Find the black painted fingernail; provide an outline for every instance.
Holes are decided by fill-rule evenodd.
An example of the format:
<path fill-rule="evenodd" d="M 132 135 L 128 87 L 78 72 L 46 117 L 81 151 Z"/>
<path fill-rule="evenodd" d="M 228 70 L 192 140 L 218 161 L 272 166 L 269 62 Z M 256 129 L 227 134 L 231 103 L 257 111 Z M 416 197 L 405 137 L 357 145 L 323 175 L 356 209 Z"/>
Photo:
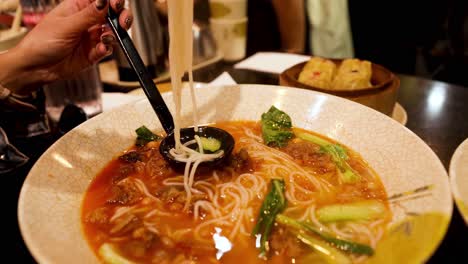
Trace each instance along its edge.
<path fill-rule="evenodd" d="M 101 39 L 102 43 L 107 44 L 105 45 L 110 44 L 111 44 L 115 41 L 115 37 L 112 35 L 104 35 L 106 36 L 102 36 Z"/>
<path fill-rule="evenodd" d="M 104 9 L 107 5 L 108 0 L 96 0 L 96 7 L 99 11 L 100 10 Z"/>
<path fill-rule="evenodd" d="M 118 12 L 122 10 L 123 8 L 123 2 L 124 1 L 120 0 L 118 2 L 117 0 L 116 7 L 116 8 Z"/>
<path fill-rule="evenodd" d="M 125 23 L 128 28 L 131 26 L 132 22 L 132 17 L 128 16 L 130 17 L 128 17 L 125 19 Z"/>
<path fill-rule="evenodd" d="M 106 47 L 106 56 L 108 56 L 112 54 L 113 53 L 113 49 L 112 46 L 108 45 L 104 46 Z"/>

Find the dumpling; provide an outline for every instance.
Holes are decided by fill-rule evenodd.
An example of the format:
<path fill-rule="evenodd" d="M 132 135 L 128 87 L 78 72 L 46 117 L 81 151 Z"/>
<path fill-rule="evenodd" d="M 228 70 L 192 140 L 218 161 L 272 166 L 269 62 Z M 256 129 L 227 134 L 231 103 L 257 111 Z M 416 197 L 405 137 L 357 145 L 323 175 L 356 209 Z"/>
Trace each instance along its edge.
<path fill-rule="evenodd" d="M 298 80 L 302 83 L 312 86 L 324 89 L 330 89 L 332 84 L 333 78 L 336 72 L 336 65 L 332 61 L 317 57 L 312 57 L 304 67 L 299 76 Z"/>
<path fill-rule="evenodd" d="M 372 65 L 369 61 L 354 59 L 347 59 L 342 62 L 334 79 L 332 85 L 332 90 L 356 90 L 366 88 L 371 88 Z"/>

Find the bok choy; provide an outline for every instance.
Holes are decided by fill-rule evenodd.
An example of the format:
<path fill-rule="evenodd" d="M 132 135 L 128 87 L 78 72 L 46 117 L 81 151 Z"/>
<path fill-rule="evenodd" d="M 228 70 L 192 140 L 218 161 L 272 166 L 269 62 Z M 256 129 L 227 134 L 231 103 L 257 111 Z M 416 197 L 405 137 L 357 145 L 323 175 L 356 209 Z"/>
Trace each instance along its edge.
<path fill-rule="evenodd" d="M 300 232 L 295 232 L 299 240 L 305 244 L 312 248 L 325 260 L 329 263 L 344 264 L 351 264 L 351 259 L 346 255 L 337 249 L 331 246 L 327 243 L 311 236 Z"/>
<path fill-rule="evenodd" d="M 305 233 L 311 233 L 316 235 L 325 241 L 331 244 L 337 248 L 344 251 L 351 253 L 360 254 L 371 255 L 375 252 L 370 246 L 350 241 L 340 239 L 330 234 L 328 234 L 322 231 L 308 223 L 298 221 L 281 214 L 276 217 L 277 222 L 287 227 L 292 228 L 298 231 L 301 231 Z"/>
<path fill-rule="evenodd" d="M 291 118 L 284 112 L 280 110 L 273 106 L 267 112 L 262 114 L 261 118 L 262 130 L 262 134 L 265 144 L 270 145 L 281 147 L 285 145 L 289 139 L 293 138 L 293 133 L 291 130 L 292 125 Z"/>
<path fill-rule="evenodd" d="M 296 136 L 302 139 L 311 142 L 320 146 L 322 152 L 328 154 L 332 159 L 338 170 L 341 180 L 345 183 L 352 183 L 360 180 L 360 175 L 355 171 L 351 167 L 347 162 L 348 156 L 345 149 L 341 146 L 314 135 L 306 133 L 300 133 Z"/>
<path fill-rule="evenodd" d="M 158 140 L 161 138 L 160 137 L 152 132 L 146 126 L 142 126 L 135 130 L 135 131 L 137 135 L 136 143 L 134 143 L 138 146 L 143 146 L 152 141 Z"/>
<path fill-rule="evenodd" d="M 276 216 L 284 210 L 286 206 L 286 199 L 284 195 L 285 187 L 284 180 L 274 179 L 271 182 L 271 188 L 261 206 L 258 218 L 257 223 L 252 232 L 252 235 L 256 237 L 256 247 L 260 249 L 260 256 L 264 257 L 268 254 L 269 247 L 268 243 L 272 228 L 275 222 Z"/>
<path fill-rule="evenodd" d="M 369 220 L 381 217 L 385 215 L 386 211 L 385 205 L 381 202 L 376 200 L 367 200 L 358 202 L 343 204 L 336 204 L 332 205 L 324 206 L 318 209 L 316 213 L 319 221 L 324 222 L 349 221 L 365 220 Z"/>

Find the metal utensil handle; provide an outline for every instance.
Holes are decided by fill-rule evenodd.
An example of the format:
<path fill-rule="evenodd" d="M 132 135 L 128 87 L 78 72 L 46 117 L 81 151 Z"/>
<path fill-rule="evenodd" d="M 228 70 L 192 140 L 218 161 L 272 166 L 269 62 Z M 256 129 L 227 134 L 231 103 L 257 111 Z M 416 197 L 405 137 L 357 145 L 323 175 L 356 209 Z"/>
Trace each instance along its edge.
<path fill-rule="evenodd" d="M 119 17 L 117 13 L 110 8 L 109 9 L 107 19 L 130 65 L 134 70 L 143 89 L 150 103 L 157 115 L 163 127 L 167 134 L 171 133 L 174 129 L 174 122 L 172 116 L 159 91 L 150 76 L 139 54 L 126 30 L 123 29 L 119 24 Z"/>

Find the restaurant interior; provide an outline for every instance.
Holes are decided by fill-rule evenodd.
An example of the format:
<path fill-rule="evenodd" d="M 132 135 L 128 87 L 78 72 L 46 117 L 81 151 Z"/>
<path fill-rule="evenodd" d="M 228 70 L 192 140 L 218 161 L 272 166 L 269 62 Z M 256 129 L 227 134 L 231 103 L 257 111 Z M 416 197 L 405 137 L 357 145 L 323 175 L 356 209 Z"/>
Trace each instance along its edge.
<path fill-rule="evenodd" d="M 0 0 L 0 176 L 4 181 L 2 195 L 6 263 L 233 263 L 240 260 L 249 263 L 468 263 L 468 33 L 468 0 L 361 1 L 349 0 Z M 53 34 L 71 37 L 73 16 L 101 5 L 106 13 L 72 39 L 78 43 L 56 53 L 74 53 L 96 28 L 100 35 L 92 45 L 107 49 L 95 64 L 90 58 L 83 67 L 65 57 L 58 70 L 43 63 L 44 71 L 59 71 L 58 78 L 38 80 L 20 88 L 10 84 L 9 68 L 36 63 L 37 46 L 46 49 L 59 45 Z M 37 80 L 30 73 L 15 78 Z M 53 50 L 43 56 L 54 59 Z"/>

